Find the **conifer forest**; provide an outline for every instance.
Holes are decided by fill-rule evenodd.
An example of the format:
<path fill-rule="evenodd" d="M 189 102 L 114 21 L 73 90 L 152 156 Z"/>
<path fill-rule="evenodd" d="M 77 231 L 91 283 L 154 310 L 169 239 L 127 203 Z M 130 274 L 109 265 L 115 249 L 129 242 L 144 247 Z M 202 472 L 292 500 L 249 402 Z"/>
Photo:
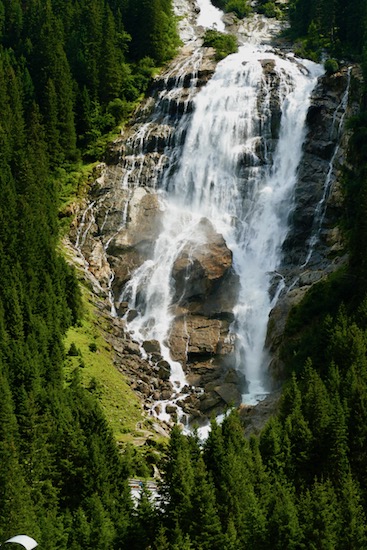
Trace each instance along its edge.
<path fill-rule="evenodd" d="M 367 538 L 367 0 L 19 0 L 0 0 L 0 544 L 18 534 L 29 534 L 43 550 L 366 550 Z M 172 194 L 165 204 L 194 211 L 210 195 L 225 216 L 221 235 L 209 205 L 202 209 L 197 227 L 222 255 L 205 279 L 208 261 L 199 244 L 194 252 L 177 239 L 168 279 L 151 271 L 156 252 L 160 268 L 166 262 L 162 236 L 173 234 L 181 219 L 176 210 L 154 226 L 138 220 L 137 252 L 131 253 L 126 276 L 114 250 L 131 251 L 121 236 L 123 208 L 116 214 L 117 229 L 109 227 L 110 208 L 94 214 L 94 238 L 110 230 L 103 244 L 112 269 L 101 283 L 110 317 L 127 324 L 137 341 L 130 344 L 131 356 L 149 360 L 155 355 L 142 341 L 160 342 L 162 350 L 154 373 L 139 376 L 138 389 L 153 384 L 152 380 L 181 362 L 185 375 L 168 421 L 170 397 L 153 398 L 166 413 L 154 405 L 144 412 L 152 424 L 162 422 L 167 435 L 154 438 L 150 455 L 131 442 L 119 442 L 100 398 L 98 374 L 88 385 L 84 379 L 88 361 L 67 337 L 87 317 L 86 282 L 63 245 L 69 231 L 81 254 L 87 242 L 87 216 L 110 189 L 93 187 L 91 173 L 103 163 L 120 167 L 122 158 L 135 158 L 128 173 L 137 178 L 127 189 L 132 209 L 139 185 L 151 202 L 145 210 L 164 212 L 160 201 Z M 337 158 L 338 205 L 321 210 L 332 192 L 328 187 L 318 201 L 320 214 L 309 213 L 314 222 L 306 239 L 301 269 L 312 268 L 311 256 L 321 258 L 322 224 L 333 217 L 344 250 L 328 249 L 330 265 L 288 311 L 273 347 L 269 345 L 269 325 L 280 323 L 271 314 L 277 299 L 302 287 L 284 258 L 296 265 L 296 218 L 311 211 L 307 199 L 297 208 L 297 174 L 302 174 L 306 189 L 314 185 L 305 168 L 293 167 L 295 188 L 289 201 L 282 195 L 276 208 L 290 225 L 278 229 L 266 202 L 259 234 L 269 220 L 271 236 L 282 234 L 274 247 L 274 266 L 264 267 L 264 273 L 282 272 L 282 287 L 266 278 L 264 328 L 258 324 L 261 306 L 252 332 L 247 328 L 246 295 L 240 281 L 263 277 L 246 271 L 253 258 L 246 231 L 257 232 L 257 216 L 239 210 L 250 203 L 246 189 L 253 185 L 259 172 L 272 183 L 283 158 L 297 158 L 319 147 L 328 183 Z M 278 26 L 258 63 L 264 88 L 234 101 L 258 109 L 263 136 L 236 156 L 236 166 L 218 161 L 229 142 L 223 126 L 215 134 L 220 108 L 219 97 L 228 81 L 227 65 L 245 50 L 252 31 L 236 32 L 254 20 Z M 322 140 L 307 136 L 307 125 L 320 128 L 321 95 L 340 75 L 344 82 L 334 119 L 340 121 L 338 137 Z M 250 354 L 241 339 L 253 341 L 261 333 L 258 371 L 275 358 L 280 366 L 267 390 L 251 389 L 253 373 L 241 369 Z M 246 411 L 256 407 L 256 394 L 277 394 L 276 406 L 258 429 L 248 429 Z M 214 67 L 183 78 L 187 43 L 195 54 L 205 51 Z M 303 85 L 304 125 L 283 114 Z M 153 138 L 143 134 L 145 114 L 154 125 L 163 122 L 167 135 Z M 139 123 L 138 138 L 128 139 L 117 155 L 110 144 Z M 202 335 L 199 320 L 219 336 L 215 353 Z M 199 21 L 211 9 L 225 22 L 225 28 Z M 153 310 L 156 275 L 162 287 L 171 289 Z M 213 145 L 213 176 L 206 164 L 200 190 L 201 162 Z M 220 383 L 205 378 L 215 362 L 222 361 Z M 211 425 L 204 438 L 196 427 L 194 410 Z M 280 145 L 286 123 L 291 129 L 290 145 L 283 150 Z M 173 328 L 153 331 L 168 311 Z M 139 499 L 131 495 L 131 478 L 142 480 Z M 153 177 L 139 161 L 148 150 Z M 161 98 L 159 115 L 151 107 L 149 97 Z M 173 114 L 174 85 L 183 93 Z M 222 397 L 237 384 L 240 399 Z M 182 61 L 176 74 L 168 68 L 176 57 Z M 122 395 L 117 405 L 123 410 L 131 393 Z M 247 60 L 236 62 L 243 72 L 253 65 Z M 185 37 L 181 28 L 188 12 L 190 24 Z M 239 347 L 226 351 L 235 332 Z M 245 395 L 255 395 L 255 403 L 240 402 Z M 154 475 L 155 495 L 150 494 L 148 482 Z M 97 357 L 100 350 L 93 342 L 88 349 Z M 277 195 L 267 186 L 260 197 Z M 173 347 L 179 336 L 188 348 Z M 205 97 L 214 103 L 212 108 L 199 103 Z M 87 271 L 94 266 L 90 258 L 82 266 Z M 144 392 L 139 394 L 139 410 L 144 407 Z M 226 401 L 226 412 L 219 417 L 219 406 Z M 203 386 L 196 395 L 186 387 Z M 239 191 L 233 189 L 232 179 L 240 181 Z M 249 86 L 249 72 L 240 89 Z"/>

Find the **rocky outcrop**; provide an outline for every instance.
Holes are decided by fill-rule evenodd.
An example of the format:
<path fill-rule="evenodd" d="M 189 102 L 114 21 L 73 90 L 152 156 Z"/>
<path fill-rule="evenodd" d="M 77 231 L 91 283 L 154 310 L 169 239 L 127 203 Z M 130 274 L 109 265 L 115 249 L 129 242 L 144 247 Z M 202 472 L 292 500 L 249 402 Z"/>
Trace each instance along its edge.
<path fill-rule="evenodd" d="M 142 188 L 136 188 L 130 194 L 125 206 L 126 221 L 109 242 L 107 249 L 107 253 L 110 264 L 114 271 L 113 290 L 116 297 L 120 295 L 122 287 L 130 278 L 132 271 L 141 265 L 152 253 L 155 240 L 159 235 L 161 230 L 162 216 L 161 218 L 162 210 L 157 195 L 149 190 Z"/>
<path fill-rule="evenodd" d="M 107 308 L 113 295 L 116 314 L 130 321 L 139 314 L 128 309 L 128 304 L 120 299 L 122 290 L 134 271 L 151 257 L 156 240 L 161 232 L 163 207 L 156 189 L 163 170 L 167 164 L 166 149 L 181 144 L 184 134 L 176 135 L 176 119 L 190 113 L 194 96 L 215 71 L 214 49 L 207 48 L 193 54 L 193 46 L 184 47 L 178 58 L 152 83 L 150 95 L 137 110 L 132 122 L 109 148 L 105 163 L 100 165 L 89 195 L 90 202 L 82 208 L 71 232 L 76 247 L 85 259 L 85 267 L 99 286 L 99 292 L 105 293 Z M 232 255 L 222 236 L 218 234 L 208 220 L 204 219 L 198 224 L 197 233 L 201 235 L 200 245 L 192 243 L 179 253 L 174 263 L 172 274 L 173 293 L 172 306 L 175 316 L 169 339 L 173 359 L 180 359 L 189 377 L 201 390 L 187 389 L 189 403 L 184 405 L 187 414 L 196 416 L 209 411 L 212 406 L 222 410 L 229 402 L 240 403 L 239 380 L 224 381 L 228 369 L 224 360 L 234 351 L 229 332 L 230 321 L 237 291 L 237 279 L 232 268 Z M 125 321 L 114 319 L 112 333 L 108 337 L 116 351 L 119 367 L 130 380 L 133 387 L 143 397 L 148 409 L 157 401 L 171 400 L 174 390 L 170 381 L 170 364 L 163 359 L 157 342 L 144 342 L 142 348 L 130 340 L 125 331 Z M 199 398 L 200 406 L 196 411 L 191 403 Z M 203 387 L 209 382 L 215 385 L 206 391 Z M 223 382 L 226 389 L 220 390 Z"/>
<path fill-rule="evenodd" d="M 343 123 L 345 118 L 355 113 L 358 107 L 350 95 L 346 112 L 343 102 L 349 83 L 348 68 L 344 68 L 334 75 L 321 77 L 313 93 L 307 117 L 308 132 L 303 147 L 303 157 L 299 168 L 294 200 L 294 208 L 291 214 L 289 234 L 283 246 L 284 254 L 283 263 L 279 271 L 286 283 L 285 288 L 270 316 L 266 344 L 272 354 L 270 369 L 275 385 L 282 380 L 284 367 L 278 353 L 287 319 L 291 308 L 299 303 L 313 284 L 317 283 L 345 263 L 347 259 L 346 246 L 342 232 L 338 226 L 343 210 L 343 198 L 341 188 L 341 168 L 345 160 L 349 134 L 344 129 Z M 354 68 L 351 75 L 351 79 L 358 79 L 358 69 Z"/>
<path fill-rule="evenodd" d="M 216 233 L 211 223 L 203 218 L 198 227 L 201 237 L 198 244 L 187 245 L 176 258 L 172 272 L 175 290 L 173 300 L 173 305 L 176 315 L 172 323 L 168 342 L 172 358 L 182 364 L 190 386 L 202 388 L 205 392 L 198 396 L 190 395 L 182 404 L 183 410 L 193 417 L 220 411 L 230 403 L 236 405 L 241 402 L 241 390 L 244 386 L 244 381 L 230 369 L 234 351 L 234 339 L 230 332 L 230 326 L 233 316 L 233 308 L 236 302 L 238 287 L 238 278 L 233 269 L 231 252 L 228 248 L 222 236 Z M 233 378 L 227 379 L 231 370 Z"/>
<path fill-rule="evenodd" d="M 284 262 L 288 267 L 292 266 L 299 267 L 306 260 L 310 238 L 315 229 L 315 211 L 325 192 L 325 185 L 329 186 L 325 199 L 325 215 L 318 240 L 318 246 L 314 258 L 320 267 L 323 258 L 328 263 L 327 256 L 330 246 L 330 242 L 335 236 L 340 241 L 340 236 L 335 234 L 335 225 L 341 213 L 342 203 L 340 191 L 340 169 L 345 153 L 345 144 L 340 144 L 340 124 L 345 112 L 342 102 L 348 85 L 348 70 L 346 68 L 331 76 L 325 76 L 321 78 L 313 93 L 311 103 L 307 117 L 308 132 L 304 144 L 304 153 L 299 169 L 294 201 L 295 206 L 291 216 L 291 228 L 284 244 Z M 331 182 L 326 184 L 329 177 Z"/>
<path fill-rule="evenodd" d="M 201 236 L 198 244 L 198 239 L 184 247 L 173 264 L 172 276 L 174 281 L 174 293 L 173 302 L 191 313 L 207 316 L 226 315 L 230 317 L 235 304 L 238 290 L 238 278 L 233 269 L 232 262 L 232 253 L 228 248 L 222 235 L 216 233 L 211 223 L 206 219 L 202 219 L 198 226 L 197 231 Z"/>
<path fill-rule="evenodd" d="M 253 434 L 258 435 L 264 426 L 270 419 L 273 416 L 278 412 L 281 393 L 280 391 L 274 391 L 271 395 L 267 396 L 264 400 L 259 402 L 256 406 L 242 405 L 240 406 L 239 411 L 240 417 L 245 429 L 245 435 L 248 437 Z"/>

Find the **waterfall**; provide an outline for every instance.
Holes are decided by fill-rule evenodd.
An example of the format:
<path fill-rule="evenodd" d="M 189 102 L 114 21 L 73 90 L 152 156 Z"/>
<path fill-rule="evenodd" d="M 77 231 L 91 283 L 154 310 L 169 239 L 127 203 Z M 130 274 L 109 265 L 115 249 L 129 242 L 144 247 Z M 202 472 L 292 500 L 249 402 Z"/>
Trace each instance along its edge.
<path fill-rule="evenodd" d="M 199 0 L 197 1 L 200 12 L 197 20 L 197 24 L 208 28 L 212 27 L 219 31 L 225 31 L 225 26 L 222 20 L 223 12 L 211 4 L 210 0 Z"/>
<path fill-rule="evenodd" d="M 273 275 L 280 263 L 282 246 L 288 230 L 288 217 L 293 204 L 293 191 L 305 133 L 305 120 L 311 92 L 322 69 L 312 62 L 278 54 L 268 46 L 248 42 L 239 51 L 220 62 L 212 79 L 193 99 L 193 113 L 177 120 L 175 135 L 165 153 L 168 160 L 157 183 L 164 212 L 163 227 L 151 257 L 133 273 L 121 296 L 139 314 L 129 324 L 129 330 L 136 340 L 156 339 L 160 342 L 163 357 L 171 363 L 171 380 L 175 385 L 177 397 L 187 382 L 180 363 L 171 360 L 168 341 L 170 328 L 175 313 L 172 304 L 173 293 L 172 268 L 182 250 L 194 249 L 204 243 L 203 220 L 208 220 L 218 234 L 222 235 L 233 255 L 233 264 L 240 281 L 240 289 L 230 334 L 235 343 L 235 368 L 246 375 L 248 386 L 243 398 L 246 403 L 256 403 L 266 395 L 266 371 L 268 360 L 264 346 L 269 314 L 280 291 L 279 286 L 271 297 L 269 291 Z"/>

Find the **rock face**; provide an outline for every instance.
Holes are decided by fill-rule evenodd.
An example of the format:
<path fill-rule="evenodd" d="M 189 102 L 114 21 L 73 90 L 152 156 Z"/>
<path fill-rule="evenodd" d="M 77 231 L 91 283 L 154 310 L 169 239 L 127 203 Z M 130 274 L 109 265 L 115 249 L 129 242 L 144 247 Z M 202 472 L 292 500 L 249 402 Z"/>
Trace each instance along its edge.
<path fill-rule="evenodd" d="M 208 316 L 228 314 L 230 316 L 236 301 L 238 286 L 238 280 L 232 265 L 232 253 L 228 248 L 222 235 L 216 233 L 211 223 L 206 219 L 202 219 L 198 227 L 198 231 L 201 235 L 201 244 L 194 243 L 185 247 L 178 256 L 174 263 L 172 273 L 175 289 L 173 302 L 193 313 Z"/>
<path fill-rule="evenodd" d="M 290 309 L 301 301 L 310 287 L 340 267 L 347 259 L 343 236 L 337 225 L 342 215 L 343 201 L 341 189 L 341 167 L 345 159 L 349 134 L 345 131 L 343 123 L 346 116 L 350 116 L 358 110 L 358 104 L 353 102 L 352 94 L 348 95 L 347 112 L 343 104 L 350 85 L 348 69 L 344 68 L 335 75 L 321 77 L 314 91 L 307 117 L 308 132 L 303 147 L 303 156 L 298 172 L 298 177 L 295 193 L 294 208 L 290 218 L 290 230 L 283 247 L 284 253 L 283 263 L 279 271 L 286 283 L 286 287 L 291 289 L 282 294 L 270 315 L 266 345 L 272 353 L 270 371 L 276 385 L 282 380 L 284 367 L 277 353 L 282 340 L 282 336 Z M 352 80 L 359 81 L 358 70 L 354 68 L 350 76 Z"/>
<path fill-rule="evenodd" d="M 236 301 L 238 289 L 238 278 L 233 269 L 232 262 L 232 254 L 221 235 L 217 234 L 208 219 L 202 219 L 197 230 L 201 233 L 200 244 L 185 247 L 177 257 L 173 265 L 172 276 L 174 283 L 173 303 L 175 307 L 176 315 L 171 327 L 169 338 L 169 346 L 172 358 L 182 364 L 190 386 L 204 388 L 204 393 L 199 397 L 190 397 L 180 405 L 192 417 L 204 415 L 223 410 L 223 406 L 230 404 L 237 405 L 241 402 L 241 391 L 245 383 L 237 376 L 233 375 L 230 382 L 226 381 L 229 372 L 234 346 L 234 340 L 230 333 L 230 323 L 233 317 L 232 311 Z"/>
<path fill-rule="evenodd" d="M 131 321 L 139 314 L 128 310 L 128 304 L 120 298 L 121 292 L 132 273 L 151 257 L 155 243 L 162 229 L 162 216 L 164 208 L 156 190 L 167 161 L 166 148 L 181 143 L 185 135 L 175 135 L 176 119 L 188 115 L 192 108 L 193 97 L 212 75 L 215 69 L 214 50 L 206 48 L 198 59 L 189 47 L 185 47 L 178 58 L 152 84 L 150 97 L 139 107 L 131 124 L 110 147 L 106 156 L 106 163 L 99 166 L 94 183 L 91 188 L 89 205 L 84 205 L 72 231 L 76 247 L 84 257 L 87 270 L 93 275 L 100 292 L 109 298 L 113 297 L 115 312 Z M 233 352 L 233 342 L 228 332 L 238 289 L 238 281 L 232 266 L 232 255 L 223 238 L 207 219 L 201 219 L 197 228 L 200 244 L 197 239 L 183 249 L 175 260 L 172 271 L 173 296 L 172 305 L 175 315 L 168 340 L 172 358 L 181 362 L 189 378 L 201 390 L 188 389 L 187 401 L 181 405 L 188 415 L 196 416 L 222 409 L 229 403 L 239 404 L 241 380 L 233 374 L 229 382 L 226 378 L 229 372 L 226 361 Z M 144 342 L 142 351 L 138 345 L 123 337 L 124 346 L 113 337 L 113 346 L 123 359 L 121 369 L 135 381 L 131 383 L 147 404 L 172 398 L 173 388 L 169 381 L 170 365 L 161 355 L 159 344 L 153 341 Z M 125 324 L 115 321 L 115 330 L 123 332 Z M 210 382 L 212 386 L 205 390 L 204 386 Z"/>

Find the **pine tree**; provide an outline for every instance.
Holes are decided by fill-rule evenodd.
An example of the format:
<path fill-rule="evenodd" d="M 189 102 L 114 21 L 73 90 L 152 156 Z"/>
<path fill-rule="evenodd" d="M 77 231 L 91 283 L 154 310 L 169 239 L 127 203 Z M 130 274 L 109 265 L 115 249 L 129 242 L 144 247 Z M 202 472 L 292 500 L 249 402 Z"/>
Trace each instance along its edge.
<path fill-rule="evenodd" d="M 270 504 L 270 514 L 268 532 L 268 546 L 275 549 L 282 550 L 286 548 L 290 550 L 299 548 L 301 539 L 301 528 L 298 517 L 294 491 L 284 483 L 275 482 L 273 487 L 272 500 Z"/>
<path fill-rule="evenodd" d="M 340 550 L 357 550 L 367 546 L 367 537 L 366 516 L 363 507 L 359 487 L 349 472 L 343 479 L 340 492 L 342 527 L 341 532 L 341 539 L 338 544 Z"/>
<path fill-rule="evenodd" d="M 190 539 L 195 546 L 204 550 L 221 550 L 223 547 L 223 537 L 216 502 L 215 492 L 213 484 L 208 476 L 203 458 L 199 457 L 195 465 L 195 474 L 194 485 L 191 502 L 193 512 L 190 524 Z"/>
<path fill-rule="evenodd" d="M 171 433 L 169 446 L 165 463 L 163 480 L 161 493 L 162 495 L 162 504 L 166 517 L 167 526 L 171 529 L 176 525 L 184 532 L 187 533 L 191 521 L 192 513 L 192 502 L 191 500 L 194 487 L 194 474 L 191 462 L 188 443 L 178 427 L 174 427 Z"/>
<path fill-rule="evenodd" d="M 338 546 L 338 542 L 340 539 L 341 522 L 340 517 L 340 511 L 335 492 L 330 482 L 317 482 L 301 496 L 299 506 L 299 522 L 303 529 L 303 538 L 301 548 L 309 550 L 335 550 Z"/>

